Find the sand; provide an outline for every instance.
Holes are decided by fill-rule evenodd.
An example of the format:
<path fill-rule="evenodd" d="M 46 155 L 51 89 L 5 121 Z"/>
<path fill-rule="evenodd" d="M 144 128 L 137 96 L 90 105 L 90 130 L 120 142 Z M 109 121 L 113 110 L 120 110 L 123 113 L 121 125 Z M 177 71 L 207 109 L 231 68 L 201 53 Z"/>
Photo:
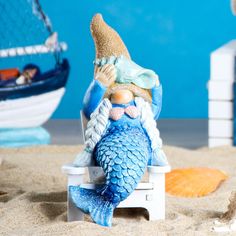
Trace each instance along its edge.
<path fill-rule="evenodd" d="M 84 222 L 66 222 L 66 177 L 61 172 L 61 166 L 66 163 L 71 162 L 76 154 L 83 147 L 79 146 L 44 146 L 46 147 L 15 149 L 0 149 L 0 157 L 3 158 L 3 162 L 0 166 L 0 235 L 84 235 L 155 235 L 216 235 L 211 229 L 213 225 L 213 221 L 223 213 L 227 208 L 228 198 L 232 190 L 236 190 L 236 148 L 230 147 L 225 147 L 210 149 L 205 148 L 192 151 L 174 147 L 165 147 L 172 168 L 183 167 L 208 167 L 221 169 L 226 172 L 230 176 L 228 180 L 222 184 L 218 190 L 206 197 L 190 199 L 186 198 L 177 198 L 166 194 L 166 220 L 153 221 L 153 222 L 147 220 L 147 212 L 139 209 L 120 209 L 115 212 L 112 228 L 102 227 L 91 222 L 88 216 Z M 236 232 L 230 234 L 236 236 Z"/>

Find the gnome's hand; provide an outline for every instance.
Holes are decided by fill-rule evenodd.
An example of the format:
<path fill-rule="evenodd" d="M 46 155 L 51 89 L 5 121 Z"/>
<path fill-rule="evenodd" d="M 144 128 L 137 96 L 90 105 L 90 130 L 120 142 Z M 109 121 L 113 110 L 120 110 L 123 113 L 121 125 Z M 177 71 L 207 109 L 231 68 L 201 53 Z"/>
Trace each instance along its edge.
<path fill-rule="evenodd" d="M 102 83 L 105 87 L 108 87 L 115 81 L 116 77 L 116 69 L 114 65 L 110 64 L 107 64 L 101 67 L 97 67 L 95 73 L 95 79 Z"/>

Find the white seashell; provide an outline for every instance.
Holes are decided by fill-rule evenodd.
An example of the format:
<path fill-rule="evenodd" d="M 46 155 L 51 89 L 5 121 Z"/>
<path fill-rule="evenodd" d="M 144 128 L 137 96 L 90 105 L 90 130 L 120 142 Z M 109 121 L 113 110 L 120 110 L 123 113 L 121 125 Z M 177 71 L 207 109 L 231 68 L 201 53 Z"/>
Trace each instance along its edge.
<path fill-rule="evenodd" d="M 53 47 L 57 44 L 58 40 L 58 36 L 57 32 L 52 33 L 47 39 L 46 38 L 45 45 L 48 47 Z"/>
<path fill-rule="evenodd" d="M 228 222 L 221 222 L 218 220 L 214 221 L 214 224 L 217 225 L 212 228 L 212 230 L 216 232 L 229 232 L 236 231 L 236 219 L 233 220 Z"/>
<path fill-rule="evenodd" d="M 26 80 L 24 76 L 22 75 L 20 76 L 16 79 L 16 84 L 19 85 L 25 84 Z"/>

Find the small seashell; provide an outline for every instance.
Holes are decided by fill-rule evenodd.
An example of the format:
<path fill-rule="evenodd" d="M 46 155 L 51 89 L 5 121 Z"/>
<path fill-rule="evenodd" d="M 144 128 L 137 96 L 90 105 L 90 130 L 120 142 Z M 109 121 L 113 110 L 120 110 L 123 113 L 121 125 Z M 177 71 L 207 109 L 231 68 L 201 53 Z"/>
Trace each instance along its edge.
<path fill-rule="evenodd" d="M 116 107 L 118 108 L 112 108 L 110 111 L 110 117 L 111 119 L 116 121 L 120 119 L 124 113 L 124 109 L 122 108 Z"/>
<path fill-rule="evenodd" d="M 204 168 L 187 168 L 185 169 L 175 169 L 170 172 L 166 174 L 166 192 L 170 194 L 175 196 L 186 197 L 201 197 L 209 194 L 210 193 L 215 191 L 222 181 L 226 180 L 229 177 L 225 173 L 221 171 L 216 169 Z"/>
<path fill-rule="evenodd" d="M 139 110 L 134 106 L 129 106 L 125 109 L 125 113 L 130 117 L 133 118 L 137 118 L 140 114 Z"/>
<path fill-rule="evenodd" d="M 26 82 L 26 78 L 22 75 L 20 75 L 16 80 L 16 84 L 19 85 L 25 84 Z"/>

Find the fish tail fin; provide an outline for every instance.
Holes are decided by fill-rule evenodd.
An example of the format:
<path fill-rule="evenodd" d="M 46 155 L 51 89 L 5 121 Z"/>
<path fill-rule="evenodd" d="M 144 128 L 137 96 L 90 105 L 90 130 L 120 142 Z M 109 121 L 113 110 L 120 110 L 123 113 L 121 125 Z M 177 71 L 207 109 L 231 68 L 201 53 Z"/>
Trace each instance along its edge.
<path fill-rule="evenodd" d="M 70 186 L 69 189 L 70 196 L 76 206 L 86 213 L 89 213 L 91 217 L 94 222 L 103 226 L 111 226 L 112 222 L 113 212 L 115 208 L 114 204 L 107 200 L 95 190 L 91 189 L 82 188 L 78 186 Z"/>

